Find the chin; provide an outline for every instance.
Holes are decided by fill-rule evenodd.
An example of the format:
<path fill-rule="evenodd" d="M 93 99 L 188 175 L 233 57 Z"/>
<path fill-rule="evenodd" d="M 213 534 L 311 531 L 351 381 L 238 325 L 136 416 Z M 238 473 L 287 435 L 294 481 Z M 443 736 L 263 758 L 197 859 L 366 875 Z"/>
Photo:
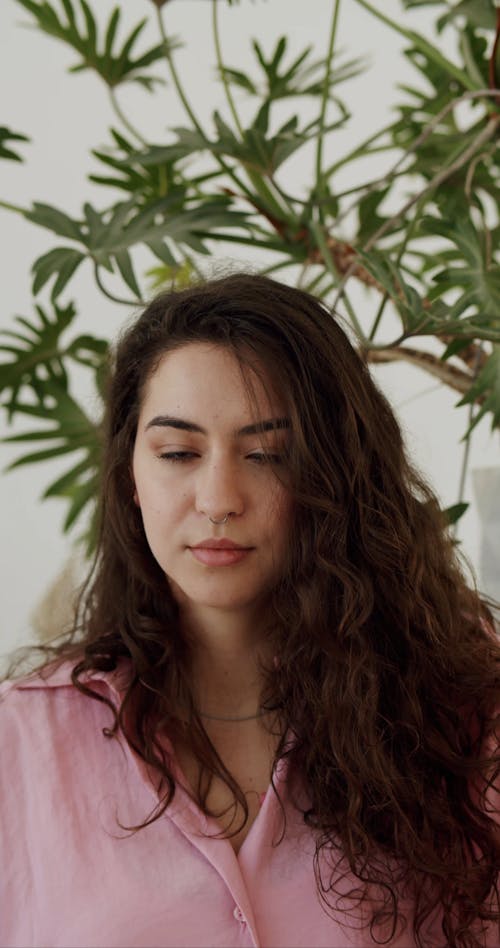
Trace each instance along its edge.
<path fill-rule="evenodd" d="M 245 583 L 244 576 L 238 578 L 230 575 L 231 571 L 215 573 L 211 576 L 207 575 L 200 581 L 200 577 L 187 576 L 174 578 L 166 572 L 166 574 L 172 594 L 179 606 L 191 606 L 195 608 L 207 608 L 231 611 L 240 610 L 245 611 L 259 609 L 268 600 L 274 584 L 273 579 L 269 582 L 249 582 L 250 576 Z"/>
<path fill-rule="evenodd" d="M 169 580 L 172 593 L 180 607 L 192 607 L 198 609 L 204 608 L 232 612 L 254 610 L 265 602 L 267 595 L 258 594 L 250 596 L 248 589 L 237 591 L 226 588 L 197 590 L 187 586 L 181 587 L 176 583 Z"/>
<path fill-rule="evenodd" d="M 219 595 L 192 597 L 184 595 L 184 602 L 190 603 L 197 608 L 207 608 L 230 612 L 245 611 L 254 609 L 259 603 L 255 600 L 250 600 L 246 597 L 239 597 L 223 595 Z"/>

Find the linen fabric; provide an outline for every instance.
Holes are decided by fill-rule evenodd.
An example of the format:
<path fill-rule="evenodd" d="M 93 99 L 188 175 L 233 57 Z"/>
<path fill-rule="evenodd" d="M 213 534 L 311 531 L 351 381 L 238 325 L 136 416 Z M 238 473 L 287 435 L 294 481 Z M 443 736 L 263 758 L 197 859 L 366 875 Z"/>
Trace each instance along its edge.
<path fill-rule="evenodd" d="M 244 948 L 351 948 L 375 944 L 366 925 L 360 925 L 360 913 L 346 914 L 339 899 L 338 910 L 328 915 L 318 897 L 313 868 L 314 840 L 301 815 L 288 798 L 285 761 L 279 762 L 273 778 L 286 812 L 286 833 L 280 843 L 283 826 L 281 806 L 270 785 L 258 815 L 237 856 L 228 840 L 212 838 L 220 831 L 216 822 L 204 816 L 184 788 L 179 770 L 174 802 L 156 822 L 136 832 L 129 830 L 148 817 L 157 801 L 153 776 L 121 737 L 107 738 L 102 731 L 112 725 L 112 713 L 106 705 L 83 695 L 70 682 L 71 665 L 62 665 L 46 679 L 36 675 L 18 682 L 8 682 L 0 687 L 0 945 L 4 948 L 116 948 Z M 111 674 L 91 673 L 88 686 L 118 706 L 129 674 L 124 662 Z M 407 927 L 387 942 L 392 948 L 409 948 L 415 944 Z M 349 891 L 355 882 L 349 875 L 339 881 L 339 890 Z M 428 946 L 444 944 L 438 929 L 429 937 Z M 364 920 L 371 916 L 372 904 L 363 903 Z"/>

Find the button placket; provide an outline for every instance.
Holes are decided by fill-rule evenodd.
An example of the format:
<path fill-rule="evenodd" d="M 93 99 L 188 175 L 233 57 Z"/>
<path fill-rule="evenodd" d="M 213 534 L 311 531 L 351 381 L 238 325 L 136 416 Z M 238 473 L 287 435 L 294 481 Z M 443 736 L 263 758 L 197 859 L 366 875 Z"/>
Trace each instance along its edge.
<path fill-rule="evenodd" d="M 242 924 L 246 925 L 247 923 L 242 911 L 241 910 L 239 906 L 235 906 L 233 913 L 234 918 Z"/>

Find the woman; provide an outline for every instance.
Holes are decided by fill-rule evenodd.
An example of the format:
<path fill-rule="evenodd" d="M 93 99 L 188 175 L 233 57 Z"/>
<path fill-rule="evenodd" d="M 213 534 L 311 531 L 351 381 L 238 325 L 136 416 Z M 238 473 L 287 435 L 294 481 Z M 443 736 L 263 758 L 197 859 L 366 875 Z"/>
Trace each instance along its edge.
<path fill-rule="evenodd" d="M 236 275 L 156 298 L 120 341 L 108 397 L 97 566 L 80 612 L 79 629 L 41 673 L 2 687 L 2 809 L 3 901 L 0 917 L 1 945 L 63 946 L 398 946 L 499 945 L 497 877 L 499 851 L 493 785 L 499 768 L 493 718 L 498 701 L 498 647 L 488 606 L 467 587 L 433 495 L 406 459 L 394 416 L 335 319 L 308 294 L 259 276 Z"/>

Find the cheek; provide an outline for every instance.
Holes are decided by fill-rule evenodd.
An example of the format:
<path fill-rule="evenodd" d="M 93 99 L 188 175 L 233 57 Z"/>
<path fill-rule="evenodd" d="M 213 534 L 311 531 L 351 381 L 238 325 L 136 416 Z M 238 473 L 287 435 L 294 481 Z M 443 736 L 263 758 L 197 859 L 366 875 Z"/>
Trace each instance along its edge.
<path fill-rule="evenodd" d="M 292 516 L 292 498 L 286 489 L 279 486 L 273 493 L 269 503 L 268 516 L 270 525 L 272 525 L 271 529 L 285 535 L 290 531 Z"/>

